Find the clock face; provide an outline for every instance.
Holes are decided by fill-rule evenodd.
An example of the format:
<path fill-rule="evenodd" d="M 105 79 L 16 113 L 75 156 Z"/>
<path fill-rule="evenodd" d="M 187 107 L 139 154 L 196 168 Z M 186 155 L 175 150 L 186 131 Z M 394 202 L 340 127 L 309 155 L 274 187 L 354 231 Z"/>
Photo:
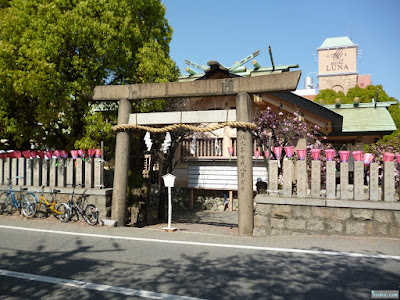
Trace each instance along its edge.
<path fill-rule="evenodd" d="M 319 51 L 319 74 L 336 73 L 341 73 L 356 72 L 356 47 L 352 48 L 341 48 L 322 50 Z"/>

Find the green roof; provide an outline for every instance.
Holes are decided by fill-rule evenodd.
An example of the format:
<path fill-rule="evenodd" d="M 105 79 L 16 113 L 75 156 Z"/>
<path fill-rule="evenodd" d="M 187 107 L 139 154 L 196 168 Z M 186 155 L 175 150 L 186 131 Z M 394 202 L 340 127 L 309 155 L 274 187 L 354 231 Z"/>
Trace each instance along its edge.
<path fill-rule="evenodd" d="M 341 47 L 358 46 L 352 42 L 346 35 L 345 37 L 341 37 L 327 38 L 320 47 L 319 49 L 324 48 L 334 48 Z"/>
<path fill-rule="evenodd" d="M 330 109 L 334 112 L 339 114 L 343 116 L 343 124 L 342 131 L 343 133 L 358 132 L 362 133 L 363 132 L 392 132 L 396 130 L 396 126 L 389 112 L 385 106 L 380 106 L 374 107 L 373 105 L 367 106 L 362 106 L 356 107 L 358 108 L 343 105 L 339 108 L 332 107 L 331 105 L 325 107 Z"/>

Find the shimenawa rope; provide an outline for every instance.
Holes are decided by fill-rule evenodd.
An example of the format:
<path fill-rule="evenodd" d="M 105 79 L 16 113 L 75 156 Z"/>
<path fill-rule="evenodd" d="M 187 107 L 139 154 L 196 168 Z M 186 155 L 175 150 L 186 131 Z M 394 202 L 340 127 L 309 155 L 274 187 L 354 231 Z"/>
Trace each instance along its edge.
<path fill-rule="evenodd" d="M 233 128 L 243 128 L 252 130 L 256 130 L 257 128 L 255 124 L 246 122 L 228 121 L 223 123 L 212 125 L 206 127 L 202 127 L 185 124 L 176 124 L 170 125 L 160 128 L 156 128 L 148 126 L 139 125 L 133 124 L 127 124 L 115 125 L 112 130 L 115 132 L 131 130 L 143 130 L 148 131 L 152 133 L 162 133 L 175 130 L 182 129 L 186 129 L 191 131 L 200 132 L 211 132 L 215 130 L 229 126 Z"/>

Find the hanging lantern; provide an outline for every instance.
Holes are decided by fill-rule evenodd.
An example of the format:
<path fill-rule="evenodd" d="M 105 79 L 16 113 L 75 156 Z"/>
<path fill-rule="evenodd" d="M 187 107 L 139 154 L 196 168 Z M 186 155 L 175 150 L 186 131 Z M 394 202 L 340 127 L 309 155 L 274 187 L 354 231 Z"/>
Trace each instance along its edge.
<path fill-rule="evenodd" d="M 42 159 L 43 159 L 45 155 L 45 151 L 43 150 L 41 150 L 37 152 L 37 156 Z"/>
<path fill-rule="evenodd" d="M 53 155 L 53 152 L 51 151 L 46 151 L 45 154 L 45 159 L 51 159 Z"/>
<path fill-rule="evenodd" d="M 364 159 L 364 165 L 367 166 L 371 163 L 374 157 L 374 155 L 370 153 L 365 153 L 364 156 L 363 161 Z"/>
<path fill-rule="evenodd" d="M 328 149 L 324 150 L 327 161 L 332 161 L 334 156 L 336 152 L 336 150 L 334 149 Z"/>
<path fill-rule="evenodd" d="M 270 157 L 269 152 L 267 149 L 265 152 L 264 150 L 264 157 L 267 159 Z"/>
<path fill-rule="evenodd" d="M 61 158 L 65 158 L 64 159 L 68 158 L 68 154 L 65 150 L 61 150 L 60 154 Z"/>
<path fill-rule="evenodd" d="M 285 152 L 287 157 L 290 158 L 294 157 L 293 156 L 294 150 L 294 146 L 287 146 L 285 147 L 284 148 Z"/>
<path fill-rule="evenodd" d="M 59 150 L 55 150 L 53 153 L 53 154 L 56 158 L 60 158 L 61 155 L 61 151 Z"/>
<path fill-rule="evenodd" d="M 229 156 L 229 161 L 231 161 L 231 158 L 234 152 L 234 148 L 232 147 L 228 147 L 228 151 L 230 158 Z"/>
<path fill-rule="evenodd" d="M 394 154 L 389 152 L 384 152 L 384 162 L 394 161 Z"/>
<path fill-rule="evenodd" d="M 82 158 L 86 157 L 85 156 L 85 150 L 79 149 L 78 152 L 78 156 Z"/>
<path fill-rule="evenodd" d="M 261 153 L 261 151 L 257 149 L 254 153 L 255 158 L 258 159 L 260 157 Z"/>
<path fill-rule="evenodd" d="M 234 151 L 234 148 L 232 147 L 228 147 L 228 152 L 230 156 L 232 156 Z"/>
<path fill-rule="evenodd" d="M 282 151 L 282 147 L 280 146 L 278 147 L 273 147 L 273 151 L 277 159 L 279 159 L 281 156 Z"/>
<path fill-rule="evenodd" d="M 321 149 L 317 148 L 313 149 L 310 150 L 313 160 L 319 160 L 319 156 L 320 156 Z"/>
<path fill-rule="evenodd" d="M 30 151 L 30 159 L 36 158 L 37 156 L 37 155 L 36 151 Z"/>
<path fill-rule="evenodd" d="M 363 159 L 363 151 L 353 151 L 352 154 L 354 158 L 355 161 L 362 161 Z"/>
<path fill-rule="evenodd" d="M 96 158 L 100 158 L 102 153 L 102 150 L 100 149 L 96 149 L 95 152 L 95 156 Z"/>
<path fill-rule="evenodd" d="M 10 157 L 12 158 L 16 158 L 18 159 L 22 157 L 22 155 L 21 151 L 13 151 L 12 153 L 11 151 Z"/>
<path fill-rule="evenodd" d="M 22 152 L 22 155 L 26 158 L 30 158 L 30 151 L 28 150 L 26 150 Z"/>
<path fill-rule="evenodd" d="M 88 152 L 89 157 L 92 158 L 93 158 L 96 152 L 96 149 L 89 149 Z"/>
<path fill-rule="evenodd" d="M 299 158 L 299 160 L 305 160 L 306 154 L 306 149 L 297 149 L 296 151 Z"/>
<path fill-rule="evenodd" d="M 77 159 L 78 155 L 78 150 L 71 150 L 70 152 L 72 157 L 74 160 Z"/>
<path fill-rule="evenodd" d="M 339 155 L 342 162 L 348 162 L 349 157 L 350 153 L 350 151 L 346 150 L 341 150 L 340 152 L 339 150 Z"/>

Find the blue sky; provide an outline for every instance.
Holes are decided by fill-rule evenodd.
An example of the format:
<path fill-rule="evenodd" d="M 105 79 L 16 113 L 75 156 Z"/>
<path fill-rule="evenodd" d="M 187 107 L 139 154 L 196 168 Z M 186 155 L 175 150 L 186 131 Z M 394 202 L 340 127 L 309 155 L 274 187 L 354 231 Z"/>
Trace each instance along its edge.
<path fill-rule="evenodd" d="M 262 66 L 271 66 L 267 47 L 271 46 L 275 65 L 299 64 L 302 75 L 298 88 L 303 88 L 304 77 L 310 72 L 318 72 L 318 65 L 314 58 L 317 54 L 317 49 L 327 37 L 349 36 L 362 52 L 361 58 L 357 60 L 359 74 L 371 74 L 372 84 L 381 84 L 389 96 L 400 99 L 400 57 L 400 0 L 336 0 L 332 1 L 318 0 L 307 1 L 289 0 L 260 0 L 250 1 L 228 0 L 163 0 L 166 10 L 166 17 L 174 30 L 170 51 L 170 55 L 180 68 L 181 72 L 185 74 L 185 58 L 205 66 L 209 60 L 216 60 L 227 67 L 244 58 L 256 50 L 260 50 L 260 55 L 256 58 Z M 311 73 L 316 84 L 316 74 Z M 252 68 L 251 62 L 245 65 Z"/>

